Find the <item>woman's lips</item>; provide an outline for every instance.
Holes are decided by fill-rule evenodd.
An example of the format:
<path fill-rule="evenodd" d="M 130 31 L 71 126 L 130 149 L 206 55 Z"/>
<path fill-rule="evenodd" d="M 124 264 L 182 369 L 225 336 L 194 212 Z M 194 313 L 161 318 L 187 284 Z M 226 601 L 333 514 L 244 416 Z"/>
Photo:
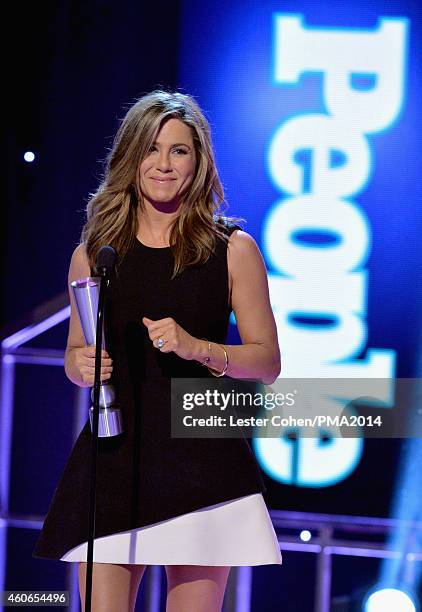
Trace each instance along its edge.
<path fill-rule="evenodd" d="M 170 182 L 176 179 L 174 178 L 170 178 L 164 179 L 153 177 L 151 177 L 151 179 L 159 183 L 165 183 Z"/>

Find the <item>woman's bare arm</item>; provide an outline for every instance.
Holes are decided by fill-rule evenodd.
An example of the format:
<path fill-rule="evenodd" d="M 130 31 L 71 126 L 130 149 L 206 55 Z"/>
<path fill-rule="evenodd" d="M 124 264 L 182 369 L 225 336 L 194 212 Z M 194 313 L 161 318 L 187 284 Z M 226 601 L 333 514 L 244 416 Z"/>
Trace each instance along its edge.
<path fill-rule="evenodd" d="M 265 384 L 273 384 L 280 372 L 280 353 L 276 326 L 270 302 L 266 267 L 259 249 L 254 239 L 244 231 L 237 230 L 231 235 L 228 247 L 228 268 L 231 279 L 232 306 L 236 319 L 237 326 L 243 345 L 226 345 L 229 361 L 227 375 L 236 378 L 261 380 Z M 224 353 L 216 344 L 212 343 L 212 360 L 208 363 L 211 368 L 222 371 L 225 363 Z M 201 362 L 208 354 L 208 344 L 201 340 L 198 346 L 199 354 L 194 358 Z"/>
<path fill-rule="evenodd" d="M 82 387 L 94 386 L 95 347 L 91 346 L 86 346 L 84 335 L 79 318 L 76 304 L 71 285 L 72 281 L 90 276 L 90 268 L 84 245 L 82 244 L 77 247 L 73 253 L 70 264 L 68 278 L 68 286 L 71 308 L 67 345 L 65 353 L 65 372 L 68 378 L 75 384 Z M 106 351 L 102 351 L 101 381 L 110 378 L 112 369 L 112 361 L 109 357 Z"/>

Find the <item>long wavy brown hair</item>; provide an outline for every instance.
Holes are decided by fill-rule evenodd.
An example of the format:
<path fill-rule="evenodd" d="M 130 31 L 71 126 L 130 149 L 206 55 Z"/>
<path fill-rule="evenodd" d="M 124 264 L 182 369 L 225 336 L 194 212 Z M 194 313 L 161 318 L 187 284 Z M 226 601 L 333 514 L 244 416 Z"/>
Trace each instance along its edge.
<path fill-rule="evenodd" d="M 81 240 L 85 245 L 90 266 L 94 269 L 97 252 L 103 245 L 110 245 L 116 250 L 118 258 L 117 268 L 132 245 L 138 232 L 138 206 L 142 206 L 142 196 L 140 192 L 138 175 L 140 162 L 146 157 L 164 122 L 170 118 L 178 118 L 191 128 L 197 161 L 195 177 L 187 192 L 181 199 L 177 216 L 170 231 L 170 245 L 174 258 L 173 278 L 187 267 L 205 263 L 215 248 L 217 238 L 227 241 L 229 236 L 223 229 L 228 225 L 245 221 L 237 217 L 228 217 L 223 214 L 226 206 L 223 187 L 219 178 L 215 162 L 209 124 L 194 98 L 186 94 L 156 90 L 138 99 L 130 108 L 121 123 L 106 161 L 102 182 L 87 204 L 87 219 L 82 231 Z"/>

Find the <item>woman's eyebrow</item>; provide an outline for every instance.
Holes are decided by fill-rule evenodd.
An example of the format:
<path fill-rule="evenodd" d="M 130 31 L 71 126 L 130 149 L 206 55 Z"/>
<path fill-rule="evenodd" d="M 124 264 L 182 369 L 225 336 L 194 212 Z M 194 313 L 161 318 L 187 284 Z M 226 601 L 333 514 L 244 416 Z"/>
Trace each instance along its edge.
<path fill-rule="evenodd" d="M 174 143 L 169 146 L 175 147 L 173 146 L 184 146 L 188 148 L 189 149 L 191 148 L 188 144 L 184 143 Z M 154 141 L 153 145 L 161 144 L 156 141 Z"/>

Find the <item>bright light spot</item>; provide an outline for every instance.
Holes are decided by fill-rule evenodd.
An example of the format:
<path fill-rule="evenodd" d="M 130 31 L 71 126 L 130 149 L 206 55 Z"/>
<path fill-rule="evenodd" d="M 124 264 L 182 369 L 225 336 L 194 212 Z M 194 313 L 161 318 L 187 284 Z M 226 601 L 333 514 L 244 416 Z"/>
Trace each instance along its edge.
<path fill-rule="evenodd" d="M 24 160 L 29 163 L 33 162 L 35 159 L 35 154 L 31 151 L 26 151 L 24 155 Z"/>
<path fill-rule="evenodd" d="M 365 612 L 416 612 L 416 607 L 410 596 L 401 590 L 390 588 L 385 588 L 374 592 L 366 600 L 364 608 Z"/>
<path fill-rule="evenodd" d="M 312 536 L 310 531 L 308 530 L 302 530 L 300 533 L 300 539 L 305 542 L 311 541 L 310 540 Z"/>

